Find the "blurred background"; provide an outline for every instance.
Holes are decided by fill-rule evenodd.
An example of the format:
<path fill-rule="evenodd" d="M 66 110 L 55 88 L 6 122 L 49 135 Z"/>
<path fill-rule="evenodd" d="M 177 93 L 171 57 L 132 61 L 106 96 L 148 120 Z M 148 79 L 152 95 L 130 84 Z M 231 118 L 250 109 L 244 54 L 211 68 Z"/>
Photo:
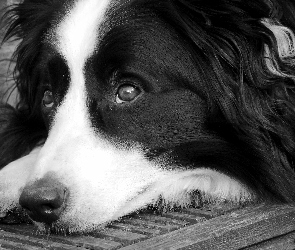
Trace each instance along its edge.
<path fill-rule="evenodd" d="M 3 44 L 2 42 L 5 30 L 5 25 L 6 25 L 5 21 L 3 17 L 4 12 L 13 5 L 21 1 L 22 0 L 0 0 L 0 57 L 0 100 L 3 102 L 7 102 L 12 105 L 15 105 L 17 98 L 17 94 L 14 88 L 13 73 L 14 65 L 14 61 L 12 57 L 13 52 L 18 42 L 12 39 Z"/>

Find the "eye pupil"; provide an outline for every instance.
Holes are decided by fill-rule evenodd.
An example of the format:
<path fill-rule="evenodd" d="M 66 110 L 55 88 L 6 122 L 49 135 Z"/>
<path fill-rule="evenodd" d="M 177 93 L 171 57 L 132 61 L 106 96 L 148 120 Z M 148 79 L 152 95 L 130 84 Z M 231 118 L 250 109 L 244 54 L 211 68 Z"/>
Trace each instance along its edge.
<path fill-rule="evenodd" d="M 140 94 L 140 90 L 134 86 L 132 85 L 122 85 L 118 90 L 117 94 L 117 98 L 116 98 L 118 103 L 129 102 L 133 100 Z"/>
<path fill-rule="evenodd" d="M 52 91 L 46 90 L 48 91 L 45 91 L 43 96 L 42 103 L 44 107 L 49 108 L 53 107 L 54 103 L 53 95 Z"/>

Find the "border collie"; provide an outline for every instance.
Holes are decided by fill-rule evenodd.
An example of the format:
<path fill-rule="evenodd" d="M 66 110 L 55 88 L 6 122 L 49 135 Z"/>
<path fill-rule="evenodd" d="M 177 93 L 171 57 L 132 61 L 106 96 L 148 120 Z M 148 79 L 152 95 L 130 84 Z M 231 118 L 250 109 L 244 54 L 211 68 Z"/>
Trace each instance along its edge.
<path fill-rule="evenodd" d="M 25 0 L 7 12 L 8 23 L 5 40 L 15 37 L 21 40 L 15 54 L 17 61 L 15 79 L 19 97 L 17 106 L 1 105 L 0 166 L 0 210 L 2 217 L 14 211 L 23 210 L 37 224 L 70 232 L 87 232 L 128 214 L 149 207 L 156 209 L 172 209 L 199 205 L 204 202 L 244 204 L 250 202 L 295 202 L 295 5 L 293 0 L 40 0 Z"/>

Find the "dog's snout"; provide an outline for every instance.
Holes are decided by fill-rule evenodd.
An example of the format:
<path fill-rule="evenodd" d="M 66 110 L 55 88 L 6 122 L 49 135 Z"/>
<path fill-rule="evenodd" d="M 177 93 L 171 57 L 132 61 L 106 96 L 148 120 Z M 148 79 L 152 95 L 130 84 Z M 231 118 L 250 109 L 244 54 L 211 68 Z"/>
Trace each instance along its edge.
<path fill-rule="evenodd" d="M 22 192 L 19 200 L 19 204 L 24 208 L 32 220 L 39 222 L 43 222 L 49 225 L 58 220 L 61 214 L 64 210 L 66 205 L 67 191 L 63 184 L 56 181 L 44 180 L 40 180 L 29 186 L 26 186 Z"/>

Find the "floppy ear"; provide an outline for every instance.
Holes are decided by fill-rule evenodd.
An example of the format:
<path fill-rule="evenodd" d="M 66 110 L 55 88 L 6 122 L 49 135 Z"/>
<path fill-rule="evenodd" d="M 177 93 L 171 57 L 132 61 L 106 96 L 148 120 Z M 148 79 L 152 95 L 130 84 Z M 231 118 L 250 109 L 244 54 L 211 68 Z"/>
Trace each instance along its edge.
<path fill-rule="evenodd" d="M 6 13 L 5 17 L 8 23 L 6 33 L 4 40 L 11 38 L 21 40 L 14 54 L 16 60 L 16 64 L 14 77 L 16 87 L 18 92 L 19 102 L 15 108 L 4 104 L 0 104 L 0 127 L 2 127 L 0 134 L 0 169 L 12 161 L 28 153 L 39 143 L 46 138 L 47 134 L 45 126 L 42 118 L 40 106 L 40 96 L 38 92 L 39 81 L 36 72 L 36 66 L 38 62 L 40 54 L 44 29 L 50 25 L 48 22 L 50 16 L 54 11 L 54 6 L 51 6 L 52 0 L 37 1 L 35 0 L 25 0 L 23 3 L 16 5 Z M 54 1 L 57 3 L 61 1 Z"/>
<path fill-rule="evenodd" d="M 36 84 L 33 80 L 34 72 L 37 64 L 45 28 L 49 26 L 48 20 L 53 10 L 49 0 L 40 1 L 32 0 L 25 0 L 24 2 L 16 5 L 5 14 L 5 18 L 7 21 L 7 30 L 4 37 L 4 41 L 10 38 L 21 40 L 14 54 L 15 59 L 16 57 L 15 78 L 16 85 L 19 95 L 19 99 L 18 108 L 27 109 L 28 113 L 33 111 L 36 102 L 35 97 L 37 92 L 37 88 Z"/>
<path fill-rule="evenodd" d="M 292 0 L 258 0 L 254 3 L 250 1 L 239 1 L 207 0 L 193 1 L 179 0 L 172 3 L 170 7 L 174 13 L 175 27 L 179 29 L 193 46 L 196 64 L 200 77 L 206 83 L 200 87 L 215 101 L 211 104 L 220 103 L 219 107 L 229 122 L 234 121 L 238 122 L 245 117 L 249 111 L 249 117 L 262 119 L 258 122 L 271 130 L 277 131 L 272 125 L 273 121 L 268 117 L 276 116 L 276 121 L 282 120 L 284 117 L 277 117 L 283 113 L 290 113 L 289 120 L 294 116 L 294 96 L 293 92 L 294 84 L 294 56 L 295 4 Z M 264 109 L 257 110 L 260 105 Z M 246 113 L 239 109 L 244 108 Z M 283 105 L 276 108 L 279 103 Z M 282 113 L 278 114 L 279 109 Z"/>
<path fill-rule="evenodd" d="M 12 37 L 21 41 L 14 54 L 16 58 L 16 83 L 20 97 L 20 101 L 19 106 L 26 107 L 31 110 L 35 108 L 35 96 L 37 92 L 36 83 L 34 82 L 34 72 L 36 72 L 36 67 L 40 54 L 41 48 L 43 45 L 42 40 L 44 40 L 45 32 L 53 26 L 56 19 L 58 18 L 56 10 L 61 8 L 63 1 L 55 0 L 27 0 L 15 6 L 7 12 L 5 16 L 8 22 L 7 29 L 4 40 L 6 40 Z"/>
<path fill-rule="evenodd" d="M 294 52 L 295 8 L 294 0 L 262 0 L 250 1 L 200 0 L 196 1 L 178 0 L 169 3 L 170 13 L 175 13 L 170 21 L 188 42 L 195 60 L 195 64 L 202 80 L 195 84 L 194 89 L 205 91 L 209 107 L 207 123 L 210 129 L 225 137 L 229 141 L 233 140 L 239 143 L 247 142 L 263 161 L 261 170 L 270 191 L 285 200 L 295 200 L 294 193 L 290 192 L 295 187 L 295 178 L 293 162 L 295 162 L 295 72 Z"/>
<path fill-rule="evenodd" d="M 32 34 L 37 34 L 46 28 L 50 26 L 49 20 L 55 20 L 52 18 L 56 13 L 56 9 L 62 5 L 62 1 L 52 0 L 24 0 L 19 4 L 13 5 L 11 9 L 8 10 L 5 16 L 9 23 L 5 38 L 16 37 L 22 39 L 28 36 L 32 37 Z"/>

